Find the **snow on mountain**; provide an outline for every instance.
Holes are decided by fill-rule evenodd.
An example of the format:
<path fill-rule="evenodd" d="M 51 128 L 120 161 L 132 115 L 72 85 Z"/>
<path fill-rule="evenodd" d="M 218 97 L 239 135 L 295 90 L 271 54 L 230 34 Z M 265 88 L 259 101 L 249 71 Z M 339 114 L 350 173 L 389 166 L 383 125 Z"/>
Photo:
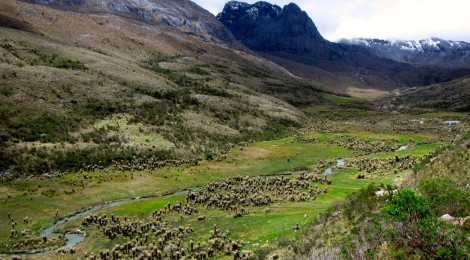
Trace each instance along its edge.
<path fill-rule="evenodd" d="M 256 19 L 262 17 L 269 16 L 271 17 L 280 15 L 282 11 L 282 8 L 276 5 L 271 4 L 267 2 L 260 1 L 253 4 L 243 3 L 245 2 L 230 1 L 225 4 L 224 10 L 216 17 L 220 20 L 222 16 L 226 15 L 229 13 L 236 13 L 239 15 L 244 14 L 248 16 L 253 19 Z"/>
<path fill-rule="evenodd" d="M 436 51 L 469 50 L 470 48 L 470 43 L 465 42 L 461 41 L 449 41 L 433 37 L 434 38 L 425 39 L 417 41 L 407 40 L 390 40 L 372 39 L 366 38 L 344 39 L 340 41 L 341 43 L 364 46 L 365 47 L 397 48 L 405 51 L 418 52 Z"/>
<path fill-rule="evenodd" d="M 374 54 L 381 57 L 411 64 L 417 66 L 434 66 L 453 69 L 462 68 L 470 68 L 470 43 L 459 41 L 450 41 L 434 37 L 417 41 L 369 39 L 367 38 L 345 39 L 340 41 L 341 44 L 361 46 L 367 49 Z"/>

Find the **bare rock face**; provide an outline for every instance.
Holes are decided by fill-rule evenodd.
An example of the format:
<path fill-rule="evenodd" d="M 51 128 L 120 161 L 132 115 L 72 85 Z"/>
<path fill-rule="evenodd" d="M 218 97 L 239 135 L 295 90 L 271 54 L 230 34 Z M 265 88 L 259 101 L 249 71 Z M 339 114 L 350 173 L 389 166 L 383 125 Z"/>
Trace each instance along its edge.
<path fill-rule="evenodd" d="M 278 51 L 296 54 L 313 54 L 317 55 L 323 53 L 328 47 L 328 43 L 319 33 L 314 23 L 306 13 L 293 3 L 287 5 L 282 8 L 276 5 L 265 2 L 258 2 L 253 5 L 239 2 L 231 1 L 226 4 L 222 12 L 217 17 L 234 35 L 234 36 L 248 47 L 256 51 L 267 52 L 274 52 Z"/>
<path fill-rule="evenodd" d="M 118 1 L 106 0 L 22 0 L 25 2 L 44 5 L 54 8 L 76 12 L 91 13 L 111 13 L 128 18 L 137 19 L 152 24 L 163 24 L 194 35 L 201 37 L 206 40 L 226 44 L 231 44 L 236 41 L 230 31 L 221 24 L 211 13 L 189 0 L 122 0 Z"/>
<path fill-rule="evenodd" d="M 293 74 L 310 79 L 323 84 L 339 86 L 346 82 L 348 87 L 352 86 L 367 87 L 382 86 L 388 88 L 400 87 L 404 84 L 392 78 L 390 74 L 403 71 L 402 63 L 385 61 L 369 55 L 365 49 L 361 47 L 334 43 L 328 41 L 322 37 L 311 18 L 295 4 L 291 3 L 282 8 L 266 2 L 259 2 L 252 4 L 234 1 L 230 1 L 225 6 L 223 10 L 217 17 L 232 33 L 237 39 L 253 50 L 262 54 L 267 54 L 269 59 L 289 69 Z M 338 80 L 338 75 L 342 75 L 342 80 Z"/>

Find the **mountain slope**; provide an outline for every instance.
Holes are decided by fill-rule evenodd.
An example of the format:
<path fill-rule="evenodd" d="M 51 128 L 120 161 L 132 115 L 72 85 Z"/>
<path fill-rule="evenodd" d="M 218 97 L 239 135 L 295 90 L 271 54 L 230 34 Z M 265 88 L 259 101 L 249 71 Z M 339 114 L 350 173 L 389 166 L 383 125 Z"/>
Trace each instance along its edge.
<path fill-rule="evenodd" d="M 95 1 L 47 2 L 43 5 L 26 3 L 22 1 L 0 2 L 1 23 L 0 31 L 0 103 L 1 171 L 26 174 L 75 169 L 88 164 L 105 165 L 148 158 L 159 160 L 180 158 L 185 159 L 198 158 L 206 152 L 217 153 L 227 149 L 233 143 L 279 136 L 304 120 L 304 114 L 291 104 L 321 102 L 321 91 L 310 83 L 292 76 L 278 65 L 240 50 L 228 49 L 222 39 L 210 40 L 207 35 L 194 35 L 185 29 L 158 22 L 152 22 L 111 12 L 85 12 L 86 8 L 94 8 Z M 188 1 L 160 2 L 164 8 L 170 4 L 183 10 Z M 151 1 L 156 7 L 158 1 Z"/>
<path fill-rule="evenodd" d="M 235 39 L 226 28 L 219 23 L 208 11 L 188 0 L 179 1 L 175 0 L 166 1 L 158 0 L 133 0 L 111 1 L 83 0 L 67 0 L 63 1 L 51 0 L 23 0 L 26 2 L 39 4 L 64 10 L 68 10 L 76 12 L 92 14 L 108 13 L 139 20 L 151 24 L 167 25 L 187 33 L 199 36 L 205 39 L 221 43 L 231 44 L 235 43 Z"/>
<path fill-rule="evenodd" d="M 393 96 L 383 99 L 378 102 L 378 107 L 385 109 L 397 109 L 418 110 L 422 109 L 435 110 L 451 111 L 466 112 L 470 111 L 470 78 L 464 78 L 444 83 L 436 84 L 424 87 L 397 90 Z"/>

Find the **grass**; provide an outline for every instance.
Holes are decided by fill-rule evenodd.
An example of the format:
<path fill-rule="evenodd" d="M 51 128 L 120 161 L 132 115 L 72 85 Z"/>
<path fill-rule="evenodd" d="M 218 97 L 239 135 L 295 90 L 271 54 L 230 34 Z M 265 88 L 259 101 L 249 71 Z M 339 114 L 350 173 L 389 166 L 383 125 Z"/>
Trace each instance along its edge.
<path fill-rule="evenodd" d="M 321 142 L 326 142 L 331 141 L 339 137 L 344 136 L 348 136 L 356 138 L 362 140 L 374 142 L 378 141 L 397 140 L 399 144 L 407 144 L 410 140 L 417 143 L 429 141 L 438 137 L 438 135 L 430 133 L 406 134 L 396 134 L 383 132 L 375 133 L 377 132 L 359 131 L 354 132 L 334 133 L 328 133 L 308 132 L 304 135 L 308 138 L 317 138 Z"/>
<path fill-rule="evenodd" d="M 232 147 L 242 141 L 268 140 L 285 136 L 291 126 L 299 126 L 306 117 L 298 109 L 286 103 L 311 106 L 302 109 L 314 122 L 326 123 L 327 128 L 315 132 L 347 133 L 358 138 L 373 141 L 396 137 L 402 145 L 412 138 L 416 142 L 435 142 L 434 138 L 443 136 L 447 133 L 432 134 L 432 128 L 401 129 L 394 134 L 392 129 L 400 125 L 400 120 L 387 124 L 381 123 L 407 117 L 397 114 L 387 114 L 370 109 L 357 98 L 339 97 L 320 91 L 309 83 L 289 77 L 247 54 L 240 56 L 224 47 L 202 44 L 194 37 L 164 35 L 152 33 L 155 28 L 143 27 L 137 30 L 134 23 L 130 26 L 111 16 L 108 23 L 121 25 L 112 28 L 72 12 L 58 12 L 56 17 L 66 34 L 53 30 L 36 15 L 28 15 L 21 18 L 46 33 L 48 37 L 2 28 L 2 47 L 6 56 L 0 62 L 5 69 L 0 76 L 0 85 L 9 86 L 0 90 L 0 172 L 8 168 L 3 151 L 18 148 L 8 157 L 24 167 L 19 172 L 37 171 L 40 166 L 48 175 L 24 178 L 0 185 L 0 251 L 4 251 L 12 225 L 6 216 L 10 212 L 20 230 L 27 229 L 37 234 L 40 229 L 54 222 L 56 212 L 62 217 L 90 206 L 118 199 L 148 195 L 158 195 L 183 188 L 193 187 L 239 175 L 251 176 L 312 168 L 318 161 L 366 155 L 322 143 L 313 144 L 293 143 L 290 138 Z M 336 175 L 330 193 L 315 201 L 297 204 L 272 205 L 273 211 L 264 213 L 262 208 L 251 215 L 236 219 L 227 218 L 219 211 L 209 211 L 210 217 L 207 222 L 214 221 L 222 226 L 232 224 L 244 231 L 249 240 L 271 241 L 280 236 L 295 237 L 296 233 L 291 232 L 292 223 L 306 223 L 336 200 L 340 200 L 359 186 L 373 180 L 356 180 L 354 170 L 347 169 Z M 104 141 L 105 145 L 89 147 L 83 144 L 81 134 L 92 128 L 98 129 L 89 138 L 99 139 L 129 134 L 129 143 L 123 144 L 174 146 L 178 148 L 172 156 L 176 158 L 195 158 L 207 152 L 214 152 L 215 161 L 164 167 L 156 170 L 122 171 L 97 168 L 94 172 L 72 172 L 56 177 L 50 177 L 52 162 L 45 156 L 58 156 L 59 169 L 71 170 L 72 166 L 79 168 L 85 163 L 125 158 L 124 163 L 131 163 L 133 157 L 143 156 L 142 151 L 116 150 L 112 137 Z M 158 208 L 181 197 L 172 197 L 125 204 L 108 210 L 139 217 L 144 216 L 153 208 Z M 189 125 L 184 115 L 194 115 L 210 118 L 209 122 L 238 131 L 240 135 L 236 137 L 205 131 Z M 56 149 L 48 154 L 34 146 L 29 151 L 16 144 L 25 141 L 51 147 L 74 147 L 69 150 Z M 89 239 L 79 246 L 80 250 L 107 248 L 114 242 Z M 2 4 L 7 7 L 1 9 L 14 16 L 21 7 L 20 1 Z M 95 43 L 94 37 L 82 37 L 89 31 L 101 32 L 105 27 L 108 36 Z M 419 144 L 409 152 L 418 155 L 432 151 L 433 145 Z M 428 113 L 422 117 L 455 117 L 464 118 L 462 114 Z M 208 226 L 201 222 L 194 222 L 201 227 L 200 236 L 207 235 Z M 319 134 L 323 143 L 336 135 Z M 160 156 L 166 159 L 170 154 L 165 149 Z M 31 223 L 23 223 L 24 216 L 32 219 Z M 77 23 L 84 24 L 87 32 L 81 30 Z M 164 53 L 155 55 L 155 46 Z M 218 154 L 231 148 L 226 156 Z M 313 212 L 305 219 L 304 212 Z M 395 156 L 391 153 L 375 156 Z M 234 236 L 242 236 L 234 231 Z"/>
<path fill-rule="evenodd" d="M 340 104 L 357 103 L 362 103 L 366 102 L 366 100 L 361 98 L 352 97 L 342 96 L 330 94 L 322 94 L 321 96 L 326 100 L 330 102 L 332 102 L 336 104 Z"/>
<path fill-rule="evenodd" d="M 94 153 L 93 159 L 80 156 L 79 162 L 87 164 L 104 163 L 124 157 L 140 157 L 156 150 L 173 150 L 172 159 L 192 159 L 200 157 L 206 151 L 217 153 L 227 150 L 228 144 L 280 138 L 304 120 L 304 115 L 296 108 L 284 101 L 262 94 L 267 85 L 266 81 L 274 81 L 282 85 L 307 85 L 311 88 L 311 84 L 274 72 L 262 64 L 257 64 L 224 48 L 215 48 L 200 44 L 199 39 L 183 45 L 169 46 L 164 39 L 151 33 L 136 32 L 132 26 L 118 30 L 112 29 L 109 34 L 121 35 L 125 33 L 140 38 L 145 34 L 149 44 L 146 48 L 136 40 L 97 46 L 91 42 L 68 41 L 74 36 L 64 36 L 56 32 L 44 37 L 8 30 L 2 34 L 2 48 L 6 56 L 0 62 L 5 69 L 0 75 L 0 86 L 0 172 L 8 170 L 16 174 L 37 175 L 52 171 L 67 171 L 69 160 L 59 160 L 57 154 L 91 153 L 82 147 L 95 147 L 98 143 L 113 146 L 105 153 L 115 155 L 98 157 L 98 153 Z M 246 68 L 269 72 L 267 79 L 244 75 L 239 77 Z M 23 149 L 25 142 L 51 144 L 55 149 Z M 200 123 L 197 118 L 207 118 L 208 126 L 220 126 L 217 132 L 214 127 L 202 128 L 193 122 Z M 194 51 L 194 46 L 209 54 L 200 59 Z M 116 153 L 111 152 L 117 144 L 125 151 Z M 152 46 L 158 46 L 166 52 L 157 54 Z M 74 14 L 68 14 L 71 20 L 82 21 Z M 90 25 L 96 30 L 103 29 L 93 21 Z M 69 31 L 73 34 L 77 28 L 72 26 Z M 231 82 L 226 81 L 226 77 L 231 77 Z M 234 73 L 226 72 L 229 67 Z M 51 28 L 37 29 L 47 31 Z"/>
<path fill-rule="evenodd" d="M 139 122 L 133 124 L 131 121 L 135 118 L 131 115 L 127 114 L 113 114 L 113 115 L 97 122 L 93 126 L 93 128 L 98 129 L 106 129 L 108 135 L 115 135 L 124 136 L 126 140 L 125 141 L 127 145 L 135 145 L 139 144 L 144 145 L 154 145 L 160 148 L 171 148 L 175 145 L 163 137 L 153 132 L 152 128 Z"/>
<path fill-rule="evenodd" d="M 469 113 L 461 112 L 448 112 L 444 111 L 434 112 L 435 111 L 431 112 L 424 113 L 417 115 L 417 117 L 422 118 L 428 118 L 426 119 L 433 118 L 452 119 L 460 119 L 465 118 L 468 114 Z"/>
<path fill-rule="evenodd" d="M 382 158 L 411 155 L 422 156 L 433 152 L 446 143 L 439 143 L 439 139 L 443 134 L 438 132 L 434 133 L 426 129 L 413 133 L 370 130 L 359 121 L 349 132 L 320 133 L 308 128 L 303 130 L 308 138 L 318 138 L 320 143 L 299 143 L 292 137 L 253 143 L 242 146 L 235 146 L 225 155 L 217 156 L 211 161 L 200 161 L 197 165 L 190 163 L 177 166 L 168 166 L 155 170 L 133 171 L 116 171 L 107 169 L 90 172 L 77 172 L 49 179 L 43 178 L 23 179 L 0 185 L 0 201 L 4 201 L 0 211 L 0 235 L 3 244 L 0 249 L 5 250 L 5 243 L 12 242 L 7 237 L 11 227 L 6 217 L 9 212 L 17 222 L 27 216 L 33 221 L 29 224 L 19 223 L 19 229 L 29 229 L 37 234 L 41 228 L 48 226 L 54 221 L 56 210 L 61 218 L 75 211 L 108 201 L 148 195 L 160 195 L 181 189 L 205 185 L 209 182 L 221 181 L 234 176 L 250 176 L 269 175 L 314 168 L 320 160 L 325 161 L 341 158 L 363 157 Z M 271 244 L 279 238 L 293 239 L 302 232 L 293 232 L 292 227 L 297 224 L 304 227 L 332 205 L 342 200 L 347 196 L 372 182 L 398 184 L 407 173 L 371 175 L 366 179 L 356 180 L 358 171 L 354 169 L 341 169 L 331 176 L 333 183 L 328 188 L 328 193 L 319 196 L 316 200 L 299 203 L 283 203 L 262 207 L 251 208 L 252 213 L 240 218 L 232 218 L 232 213 L 213 209 L 206 210 L 200 206 L 200 211 L 207 216 L 206 220 L 201 222 L 195 220 L 196 216 L 180 219 L 176 213 L 167 219 L 174 225 L 190 224 L 197 230 L 188 239 L 206 238 L 213 224 L 230 230 L 230 237 L 247 242 L 245 249 L 253 249 L 253 244 Z M 349 150 L 345 148 L 326 143 L 344 135 L 373 142 L 391 140 L 401 145 L 411 143 L 409 149 L 399 152 L 389 152 L 369 154 Z M 104 213 L 145 219 L 154 209 L 163 207 L 168 203 L 175 203 L 184 199 L 182 195 L 170 197 L 159 198 L 127 203 L 104 210 L 98 214 Z M 140 135 L 139 123 L 130 123 L 127 115 L 109 117 L 97 122 L 95 127 L 107 128 L 118 133 L 124 129 L 136 136 Z M 82 250 L 108 248 L 122 240 L 98 241 L 98 233 L 90 232 L 90 237 L 76 248 Z M 81 221 L 77 220 L 66 223 L 61 230 L 78 226 Z"/>
<path fill-rule="evenodd" d="M 316 144 L 293 144 L 286 139 L 269 142 L 258 143 L 236 149 L 229 153 L 226 160 L 219 162 L 203 162 L 196 166 L 187 165 L 165 168 L 154 171 L 132 172 L 119 172 L 101 171 L 90 173 L 74 173 L 51 179 L 17 180 L 10 183 L 0 185 L 0 199 L 6 202 L 2 206 L 0 216 L 3 220 L 9 211 L 15 219 L 21 219 L 25 216 L 33 217 L 33 223 L 40 226 L 44 226 L 50 223 L 54 219 L 53 215 L 57 209 L 61 217 L 83 208 L 103 202 L 122 198 L 164 193 L 170 191 L 201 185 L 211 181 L 219 181 L 237 175 L 255 175 L 270 174 L 314 165 L 317 160 L 330 158 L 343 157 L 351 154 L 347 149 L 336 147 L 327 147 Z M 9 221 L 1 221 L 0 236 L 5 238 L 9 230 Z M 53 189 L 55 196 L 45 197 L 44 193 Z M 75 193 L 68 195 L 64 193 L 75 189 Z M 291 157 L 290 162 L 287 164 L 287 157 Z M 7 193 L 11 196 L 9 200 Z M 301 158 L 295 155 L 302 155 Z"/>
<path fill-rule="evenodd" d="M 235 168 L 226 163 L 221 163 L 210 167 L 210 169 L 223 169 L 225 173 L 235 170 L 237 174 L 244 175 L 248 172 L 256 171 L 259 174 L 268 174 L 301 168 L 310 167 L 320 160 L 332 159 L 350 156 L 354 153 L 342 147 L 332 146 L 327 146 L 323 144 L 293 143 L 290 138 L 263 142 L 252 145 L 243 148 L 242 153 L 234 155 L 233 159 L 238 159 L 238 161 L 234 161 L 235 166 L 240 166 Z"/>
<path fill-rule="evenodd" d="M 364 258 L 408 259 L 431 258 L 462 259 L 468 256 L 468 227 L 456 225 L 447 225 L 441 226 L 437 229 L 432 228 L 428 230 L 419 226 L 422 232 L 426 234 L 439 230 L 438 234 L 432 235 L 426 243 L 440 243 L 440 250 L 449 252 L 444 257 L 436 252 L 423 250 L 422 244 L 412 244 L 421 238 L 421 234 L 412 241 L 403 243 L 403 238 L 408 239 L 414 232 L 409 229 L 400 235 L 400 231 L 407 228 L 403 220 L 392 219 L 384 215 L 384 207 L 390 208 L 391 199 L 375 197 L 376 186 L 371 186 L 366 189 L 333 206 L 327 212 L 306 228 L 305 233 L 294 241 L 275 247 L 280 259 L 289 258 L 301 259 L 313 256 L 319 258 L 348 259 L 352 256 L 360 256 Z M 404 182 L 400 187 L 410 188 L 430 201 L 421 206 L 413 210 L 425 208 L 431 205 L 428 217 L 434 218 L 435 222 L 430 221 L 424 223 L 433 223 L 433 225 L 443 225 L 436 219 L 445 214 L 449 214 L 453 216 L 467 216 L 469 209 L 467 204 L 468 196 L 466 185 L 468 185 L 468 160 L 469 156 L 468 143 L 468 130 L 461 140 L 457 140 L 443 149 L 438 149 L 441 153 L 426 164 L 420 163 L 420 169 L 412 169 L 416 173 L 403 177 Z M 341 216 L 334 218 L 328 217 L 337 211 L 342 211 Z M 397 211 L 395 207 L 395 214 L 402 213 L 403 208 Z M 406 203 L 412 204 L 413 199 L 407 199 Z M 441 234 L 450 234 L 450 236 L 442 238 Z M 421 149 L 433 148 L 428 146 Z M 433 239 L 442 239 L 437 242 Z"/>
<path fill-rule="evenodd" d="M 407 155 L 411 155 L 416 157 L 420 157 L 432 153 L 437 149 L 442 146 L 446 144 L 444 143 L 432 143 L 430 144 L 420 144 L 416 145 L 404 150 L 396 152 L 389 152 L 377 154 L 372 156 L 372 158 L 387 158 L 395 156 L 402 157 Z"/>
<path fill-rule="evenodd" d="M 330 116 L 349 117 L 361 117 L 374 116 L 378 115 L 379 112 L 368 109 L 355 108 L 343 107 L 337 105 L 329 104 L 319 104 L 321 105 L 309 106 L 302 108 L 302 111 L 309 115 L 314 116 L 319 116 L 326 115 Z"/>
<path fill-rule="evenodd" d="M 291 229 L 298 223 L 302 228 L 312 221 L 320 214 L 325 211 L 332 205 L 340 201 L 350 194 L 366 186 L 375 180 L 356 180 L 354 171 L 348 170 L 343 170 L 332 176 L 333 184 L 329 186 L 325 185 L 320 185 L 323 187 L 328 187 L 329 193 L 320 196 L 314 201 L 309 201 L 301 203 L 283 203 L 271 205 L 267 207 L 256 207 L 247 209 L 255 212 L 240 218 L 233 218 L 231 212 L 212 209 L 207 210 L 199 206 L 197 209 L 202 213 L 191 216 L 185 216 L 182 220 L 177 213 L 173 213 L 168 216 L 168 219 L 173 226 L 184 226 L 191 225 L 196 231 L 185 240 L 192 240 L 199 241 L 208 238 L 209 233 L 215 225 L 223 230 L 229 230 L 231 239 L 243 240 L 246 244 L 245 249 L 255 249 L 254 244 L 272 244 L 280 237 L 291 239 L 295 238 L 301 231 L 296 232 Z M 95 214 L 102 215 L 100 214 L 145 218 L 149 216 L 153 210 L 163 208 L 169 203 L 175 204 L 179 201 L 184 201 L 184 196 L 173 196 L 175 197 L 150 199 L 137 202 L 130 202 L 101 211 Z M 98 244 L 97 237 L 91 236 L 82 246 L 86 247 Z M 196 217 L 202 214 L 206 215 L 206 220 L 197 222 Z M 382 182 L 391 183 L 391 176 L 383 177 Z M 79 223 L 78 221 L 66 225 L 70 228 Z M 107 242 L 102 246 L 109 246 Z"/>
<path fill-rule="evenodd" d="M 247 209 L 254 212 L 240 218 L 233 218 L 231 212 L 212 209 L 207 210 L 200 206 L 196 208 L 202 213 L 191 216 L 185 216 L 182 220 L 176 212 L 168 215 L 167 220 L 174 226 L 186 226 L 191 225 L 196 231 L 189 236 L 184 241 L 194 240 L 199 241 L 207 239 L 214 225 L 230 232 L 230 238 L 245 241 L 245 249 L 256 249 L 256 244 L 263 245 L 272 245 L 280 238 L 293 239 L 302 233 L 302 228 L 309 224 L 320 214 L 324 212 L 331 206 L 342 200 L 347 196 L 365 187 L 376 180 L 359 180 L 355 178 L 354 170 L 344 169 L 331 176 L 333 180 L 332 185 L 319 185 L 323 187 L 328 187 L 329 192 L 319 196 L 316 200 L 299 203 L 280 203 L 264 207 L 254 207 Z M 179 201 L 184 201 L 184 196 L 173 196 L 175 197 L 150 199 L 137 202 L 131 202 L 110 208 L 97 213 L 110 215 L 146 218 L 153 210 L 163 208 L 169 203 L 175 204 Z M 102 243 L 98 237 L 92 236 L 80 247 L 88 247 Z M 380 181 L 386 183 L 393 183 L 391 175 L 381 177 Z M 105 248 L 120 241 L 106 241 L 98 248 Z M 197 216 L 202 214 L 206 215 L 206 221 L 196 221 Z M 296 224 L 300 224 L 301 230 L 296 232 L 292 229 Z M 78 223 L 70 223 L 66 226 L 72 227 Z"/>

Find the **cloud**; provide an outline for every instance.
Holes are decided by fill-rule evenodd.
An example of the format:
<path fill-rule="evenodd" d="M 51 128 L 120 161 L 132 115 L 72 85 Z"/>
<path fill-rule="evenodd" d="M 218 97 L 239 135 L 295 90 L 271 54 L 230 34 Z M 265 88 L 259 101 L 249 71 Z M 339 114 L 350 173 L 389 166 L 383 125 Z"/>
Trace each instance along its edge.
<path fill-rule="evenodd" d="M 427 38 L 433 36 L 447 38 L 462 37 L 464 32 L 469 32 L 465 40 L 470 40 L 470 17 L 466 13 L 470 8 L 470 1 L 452 0 L 443 1 L 441 0 L 396 0 L 392 1 L 382 0 L 377 1 L 351 1 L 357 4 L 350 11 L 342 10 L 339 16 L 340 24 L 333 30 L 325 32 L 325 36 L 330 39 L 335 40 L 340 38 L 365 37 L 390 39 L 388 38 L 417 39 Z M 367 5 L 369 10 L 360 12 L 364 5 Z"/>
<path fill-rule="evenodd" d="M 465 0 L 376 0 L 273 0 L 268 2 L 282 6 L 294 2 L 307 12 L 317 26 L 320 32 L 325 38 L 334 41 L 344 38 L 351 38 L 362 37 L 388 39 L 412 39 L 417 40 L 434 36 L 446 39 L 470 41 L 470 16 L 468 12 L 470 8 L 470 1 Z M 222 10 L 226 1 L 216 0 L 192 0 L 216 15 Z M 244 1 L 250 3 L 254 3 L 257 1 Z"/>

